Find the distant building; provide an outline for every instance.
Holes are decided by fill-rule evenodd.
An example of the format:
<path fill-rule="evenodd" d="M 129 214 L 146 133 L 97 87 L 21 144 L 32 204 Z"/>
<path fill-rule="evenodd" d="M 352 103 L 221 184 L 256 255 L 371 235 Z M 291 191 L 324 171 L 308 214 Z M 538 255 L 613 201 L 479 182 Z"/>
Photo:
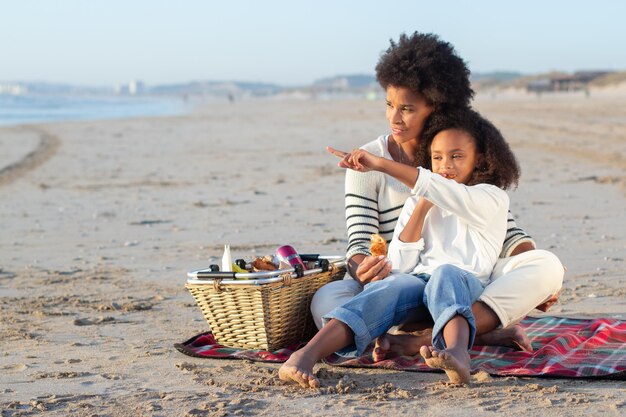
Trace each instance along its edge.
<path fill-rule="evenodd" d="M 132 80 L 126 84 L 119 84 L 114 86 L 114 90 L 115 94 L 120 95 L 132 95 L 132 96 L 144 94 L 146 92 L 146 88 L 143 82 L 136 80 Z"/>
<path fill-rule="evenodd" d="M 142 94 L 145 90 L 145 88 L 143 82 L 137 80 L 133 80 L 129 82 L 128 87 L 128 93 L 131 95 L 138 95 Z"/>
<path fill-rule="evenodd" d="M 16 83 L 0 83 L 0 94 L 20 95 L 28 92 L 28 88 L 26 86 Z"/>
<path fill-rule="evenodd" d="M 588 84 L 592 81 L 602 76 L 610 73 L 612 71 L 578 71 L 571 75 L 563 75 L 540 79 L 529 82 L 526 86 L 527 91 L 532 92 L 546 92 L 569 91 L 577 91 L 586 89 Z"/>
<path fill-rule="evenodd" d="M 526 86 L 526 90 L 529 92 L 541 92 L 554 91 L 552 85 L 551 80 L 549 79 L 538 79 L 540 80 L 535 80 L 527 83 Z"/>
<path fill-rule="evenodd" d="M 311 87 L 315 93 L 342 93 L 365 94 L 372 92 L 376 92 L 381 88 L 373 75 L 340 75 L 333 77 L 316 80 Z"/>

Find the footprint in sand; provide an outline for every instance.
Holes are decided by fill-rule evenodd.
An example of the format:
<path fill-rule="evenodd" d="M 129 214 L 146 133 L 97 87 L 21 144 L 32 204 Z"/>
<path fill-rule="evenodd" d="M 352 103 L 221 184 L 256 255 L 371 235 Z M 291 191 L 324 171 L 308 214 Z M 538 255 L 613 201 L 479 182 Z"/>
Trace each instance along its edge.
<path fill-rule="evenodd" d="M 105 317 L 96 319 L 84 318 L 74 320 L 74 325 L 81 326 L 93 325 L 97 325 L 111 323 L 116 322 L 116 318 L 108 316 L 110 317 Z"/>
<path fill-rule="evenodd" d="M 2 367 L 3 370 L 9 371 L 20 372 L 26 370 L 28 367 L 28 365 L 21 363 L 17 363 L 19 364 L 13 364 Z"/>

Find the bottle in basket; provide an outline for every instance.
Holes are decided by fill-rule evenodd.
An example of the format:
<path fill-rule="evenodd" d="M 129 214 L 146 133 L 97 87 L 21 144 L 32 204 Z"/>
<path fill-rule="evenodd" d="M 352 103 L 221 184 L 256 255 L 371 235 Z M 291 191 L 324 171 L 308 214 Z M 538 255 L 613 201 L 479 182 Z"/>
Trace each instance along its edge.
<path fill-rule="evenodd" d="M 224 248 L 224 253 L 222 259 L 222 271 L 231 271 L 233 270 L 232 265 L 232 259 L 229 245 L 225 245 Z"/>
<path fill-rule="evenodd" d="M 295 249 L 289 245 L 285 245 L 278 248 L 276 252 L 276 256 L 279 262 L 283 262 L 288 264 L 295 268 L 297 267 L 295 266 L 300 264 L 304 271 L 307 269 L 305 265 Z"/>

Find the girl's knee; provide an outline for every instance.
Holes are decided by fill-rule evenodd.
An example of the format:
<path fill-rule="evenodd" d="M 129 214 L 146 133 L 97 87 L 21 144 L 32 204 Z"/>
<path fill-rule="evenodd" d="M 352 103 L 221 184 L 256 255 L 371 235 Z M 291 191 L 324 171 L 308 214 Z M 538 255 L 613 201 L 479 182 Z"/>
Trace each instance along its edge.
<path fill-rule="evenodd" d="M 473 274 L 458 267 L 451 265 L 442 265 L 436 269 L 431 276 L 426 287 L 425 293 L 429 296 L 438 296 L 448 297 L 455 293 L 461 297 L 468 296 L 474 301 L 483 291 L 483 284 Z"/>
<path fill-rule="evenodd" d="M 441 265 L 434 270 L 429 279 L 426 285 L 425 292 L 427 294 L 432 295 L 439 292 L 447 292 L 452 287 L 456 287 L 461 280 L 463 279 L 459 268 L 449 265 Z"/>
<path fill-rule="evenodd" d="M 459 268 L 455 266 L 446 264 L 447 265 L 442 265 L 436 268 L 431 275 L 428 281 L 428 286 L 437 286 L 443 284 L 447 284 L 455 280 L 462 280 L 464 279 L 463 275 L 464 271 Z"/>
<path fill-rule="evenodd" d="M 461 271 L 458 267 L 448 264 L 438 266 L 431 275 L 431 278 L 445 276 L 456 275 Z"/>

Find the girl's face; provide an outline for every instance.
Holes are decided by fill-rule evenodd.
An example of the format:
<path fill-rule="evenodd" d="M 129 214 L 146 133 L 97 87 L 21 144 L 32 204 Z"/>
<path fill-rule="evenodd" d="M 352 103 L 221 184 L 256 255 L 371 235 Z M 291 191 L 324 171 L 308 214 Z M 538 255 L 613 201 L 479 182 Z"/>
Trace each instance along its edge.
<path fill-rule="evenodd" d="M 394 140 L 398 143 L 404 143 L 412 140 L 419 141 L 424 125 L 427 119 L 433 111 L 433 107 L 429 106 L 423 96 L 407 88 L 401 87 L 388 86 L 386 92 L 386 105 L 387 103 L 386 117 L 389 122 Z"/>
<path fill-rule="evenodd" d="M 449 129 L 440 132 L 434 138 L 431 145 L 431 155 L 432 171 L 439 174 L 448 179 L 453 179 L 459 183 L 467 184 L 481 159 L 481 155 L 477 153 L 476 143 L 473 137 L 465 131 L 456 129 Z"/>

